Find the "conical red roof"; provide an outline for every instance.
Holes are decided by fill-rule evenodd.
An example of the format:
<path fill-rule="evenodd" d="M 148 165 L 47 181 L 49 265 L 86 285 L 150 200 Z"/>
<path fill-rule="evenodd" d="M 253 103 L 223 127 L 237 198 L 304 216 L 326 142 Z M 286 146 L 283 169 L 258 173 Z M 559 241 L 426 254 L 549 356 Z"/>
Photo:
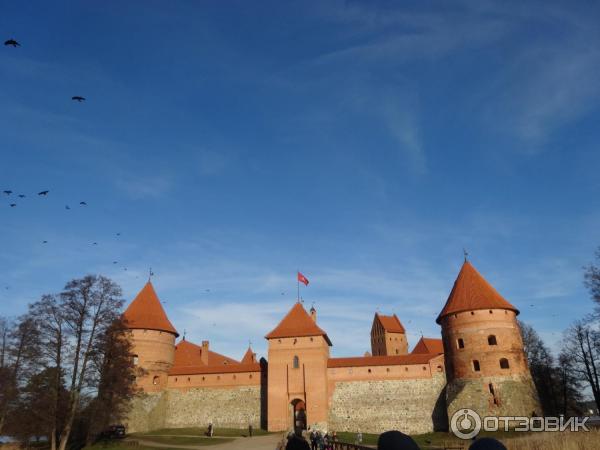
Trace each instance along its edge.
<path fill-rule="evenodd" d="M 265 336 L 268 339 L 277 338 L 294 337 L 317 336 L 323 336 L 329 345 L 332 345 L 326 333 L 321 328 L 317 326 L 315 322 L 304 308 L 300 302 L 297 302 L 280 322 L 275 329 Z"/>
<path fill-rule="evenodd" d="M 256 363 L 256 355 L 252 350 L 250 346 L 247 351 L 243 357 L 241 361 L 242 364 L 247 364 Z"/>
<path fill-rule="evenodd" d="M 123 315 L 126 322 L 127 327 L 131 329 L 147 329 L 163 331 L 172 333 L 179 336 L 176 330 L 169 320 L 159 300 L 151 282 L 149 280 L 125 311 Z"/>
<path fill-rule="evenodd" d="M 459 312 L 484 309 L 506 309 L 515 311 L 518 315 L 519 311 L 499 294 L 468 261 L 465 261 L 455 282 L 452 290 L 444 307 L 440 313 L 436 321 L 439 325 L 442 317 L 451 314 Z"/>

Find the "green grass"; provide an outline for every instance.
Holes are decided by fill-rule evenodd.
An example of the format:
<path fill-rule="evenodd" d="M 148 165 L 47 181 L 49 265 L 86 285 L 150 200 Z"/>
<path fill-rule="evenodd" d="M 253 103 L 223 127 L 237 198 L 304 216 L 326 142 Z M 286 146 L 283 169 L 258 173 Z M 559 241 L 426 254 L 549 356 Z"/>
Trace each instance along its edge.
<path fill-rule="evenodd" d="M 233 440 L 233 438 L 225 438 L 217 437 L 213 438 L 201 436 L 196 436 L 192 437 L 188 436 L 165 436 L 148 435 L 144 436 L 139 436 L 140 439 L 157 443 L 178 446 L 199 446 L 212 445 L 229 442 Z"/>
<path fill-rule="evenodd" d="M 336 432 L 338 437 L 339 441 L 347 443 L 355 443 L 357 432 Z M 362 445 L 376 445 L 379 434 L 362 433 Z"/>
<path fill-rule="evenodd" d="M 135 437 L 168 436 L 201 436 L 206 437 L 207 430 L 208 426 L 204 427 L 173 428 L 169 428 L 153 430 L 148 432 L 131 434 L 130 436 Z M 221 437 L 244 437 L 248 435 L 248 428 L 240 429 L 216 427 L 214 430 L 214 436 Z M 270 434 L 266 431 L 258 428 L 253 428 L 253 435 L 256 436 Z"/>
<path fill-rule="evenodd" d="M 138 446 L 126 445 L 124 442 L 106 441 L 104 442 L 98 443 L 88 447 L 84 447 L 83 450 L 156 450 L 156 447 L 151 447 L 139 445 Z M 161 448 L 161 450 L 182 450 L 180 449 L 175 449 Z"/>

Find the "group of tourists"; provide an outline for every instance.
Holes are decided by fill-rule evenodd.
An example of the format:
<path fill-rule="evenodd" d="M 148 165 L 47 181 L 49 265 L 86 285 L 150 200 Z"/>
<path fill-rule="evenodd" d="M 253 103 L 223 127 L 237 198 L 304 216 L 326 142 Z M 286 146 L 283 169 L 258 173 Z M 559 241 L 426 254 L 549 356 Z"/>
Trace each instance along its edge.
<path fill-rule="evenodd" d="M 287 437 L 287 442 L 283 441 L 278 444 L 277 450 L 335 450 L 335 443 L 338 442 L 336 433 L 323 433 L 313 429 L 304 436 L 299 433 L 290 433 Z M 418 444 L 409 436 L 398 431 L 387 431 L 379 436 L 377 447 L 378 450 L 420 450 Z M 495 439 L 488 437 L 474 440 L 469 447 L 469 450 L 506 450 L 506 448 L 502 443 Z"/>
<path fill-rule="evenodd" d="M 334 450 L 334 443 L 338 441 L 337 435 L 334 430 L 330 435 L 327 431 L 324 434 L 320 431 L 314 429 L 310 430 L 308 435 L 311 447 L 311 450 Z"/>

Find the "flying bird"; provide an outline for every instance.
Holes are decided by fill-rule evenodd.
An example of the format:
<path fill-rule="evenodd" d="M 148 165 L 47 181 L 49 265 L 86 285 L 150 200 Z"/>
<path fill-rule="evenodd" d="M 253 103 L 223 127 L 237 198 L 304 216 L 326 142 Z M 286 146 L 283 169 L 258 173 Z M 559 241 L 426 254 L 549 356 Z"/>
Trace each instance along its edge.
<path fill-rule="evenodd" d="M 65 205 L 65 209 L 68 210 L 70 210 L 71 209 L 69 205 Z"/>
<path fill-rule="evenodd" d="M 97 242 L 93 242 L 93 245 L 98 245 Z"/>
<path fill-rule="evenodd" d="M 46 244 L 49 242 L 45 240 L 41 243 Z"/>
<path fill-rule="evenodd" d="M 43 191 L 42 191 L 37 194 L 40 196 L 48 196 L 46 195 L 50 192 L 47 190 Z"/>
<path fill-rule="evenodd" d="M 113 264 L 117 264 L 119 262 L 117 261 L 113 261 Z"/>
<path fill-rule="evenodd" d="M 24 198 L 27 196 L 23 194 L 19 194 L 18 197 L 20 198 Z"/>
<path fill-rule="evenodd" d="M 84 97 L 80 96 L 74 96 L 73 95 L 72 100 L 80 102 L 87 100 Z"/>
<path fill-rule="evenodd" d="M 6 193 L 4 194 L 8 195 L 12 194 L 12 191 L 10 190 L 4 190 L 3 193 Z"/>
<path fill-rule="evenodd" d="M 10 39 L 4 42 L 5 47 L 6 46 L 12 46 L 15 48 L 20 46 L 20 45 L 17 41 L 13 39 Z"/>
<path fill-rule="evenodd" d="M 115 236 L 119 236 L 122 234 L 119 232 L 115 234 L 117 235 Z"/>
<path fill-rule="evenodd" d="M 11 202 L 10 207 L 15 207 L 18 205 L 16 203 L 12 203 Z"/>
<path fill-rule="evenodd" d="M 87 206 L 87 203 L 85 201 L 81 201 L 79 204 L 82 206 Z"/>

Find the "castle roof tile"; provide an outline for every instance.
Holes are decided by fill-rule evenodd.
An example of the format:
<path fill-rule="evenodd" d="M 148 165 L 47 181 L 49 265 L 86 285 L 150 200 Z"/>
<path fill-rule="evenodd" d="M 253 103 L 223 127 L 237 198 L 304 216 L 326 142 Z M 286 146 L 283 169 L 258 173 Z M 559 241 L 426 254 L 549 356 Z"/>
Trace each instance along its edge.
<path fill-rule="evenodd" d="M 405 333 L 405 329 L 396 315 L 388 316 L 377 313 L 375 313 L 385 331 L 392 333 Z"/>
<path fill-rule="evenodd" d="M 450 294 L 444 307 L 435 321 L 439 324 L 444 316 L 455 313 L 460 312 L 484 309 L 505 309 L 514 311 L 518 314 L 519 312 L 516 308 L 501 296 L 468 261 L 465 261 L 461 269 Z"/>
<path fill-rule="evenodd" d="M 169 320 L 160 302 L 151 282 L 149 280 L 124 312 L 123 317 L 129 329 L 147 329 L 163 331 L 178 335 L 176 330 Z"/>
<path fill-rule="evenodd" d="M 332 345 L 325 331 L 320 328 L 306 311 L 300 302 L 297 302 L 288 313 L 272 331 L 266 335 L 266 339 L 293 337 L 318 336 L 323 336 L 330 347 Z"/>
<path fill-rule="evenodd" d="M 329 358 L 328 363 L 328 368 L 349 367 L 380 366 L 403 365 L 410 365 L 427 364 L 432 359 L 439 355 L 433 354 L 407 354 L 405 355 L 379 356 L 347 357 L 345 358 Z"/>
<path fill-rule="evenodd" d="M 443 343 L 442 339 L 430 338 L 421 337 L 421 338 L 416 345 L 410 354 L 435 354 L 435 355 L 444 353 Z"/>

